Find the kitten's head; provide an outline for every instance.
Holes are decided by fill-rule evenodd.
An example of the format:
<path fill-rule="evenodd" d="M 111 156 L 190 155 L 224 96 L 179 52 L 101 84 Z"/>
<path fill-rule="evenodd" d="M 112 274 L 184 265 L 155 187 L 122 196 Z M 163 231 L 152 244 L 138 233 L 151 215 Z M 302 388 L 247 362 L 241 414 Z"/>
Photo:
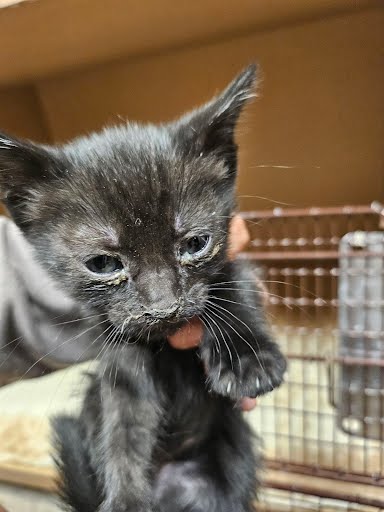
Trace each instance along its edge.
<path fill-rule="evenodd" d="M 156 126 L 131 124 L 110 128 L 59 147 L 42 146 L 1 136 L 0 141 L 0 194 L 11 215 L 38 253 L 39 261 L 72 296 L 108 315 L 114 325 L 125 328 L 133 335 L 149 328 L 163 330 L 201 312 L 207 297 L 208 284 L 222 268 L 226 259 L 228 225 L 235 205 L 236 149 L 234 130 L 243 105 L 252 95 L 255 79 L 255 66 L 249 66 L 222 93 L 207 104 L 172 123 Z"/>

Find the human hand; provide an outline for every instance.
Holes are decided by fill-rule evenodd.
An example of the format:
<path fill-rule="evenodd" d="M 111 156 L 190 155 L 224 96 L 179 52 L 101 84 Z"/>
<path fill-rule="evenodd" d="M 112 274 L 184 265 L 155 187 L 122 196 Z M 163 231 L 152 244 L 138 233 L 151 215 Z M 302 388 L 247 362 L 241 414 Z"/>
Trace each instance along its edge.
<path fill-rule="evenodd" d="M 193 348 L 199 345 L 203 334 L 203 325 L 201 321 L 198 317 L 193 318 L 184 326 L 174 334 L 168 337 L 168 341 L 173 348 L 184 350 Z M 235 215 L 230 223 L 229 239 L 228 258 L 233 261 L 239 252 L 246 247 L 250 240 L 250 236 L 244 220 L 239 215 Z M 251 398 L 244 398 L 241 403 L 241 408 L 245 411 L 250 411 L 256 406 L 256 400 Z"/>

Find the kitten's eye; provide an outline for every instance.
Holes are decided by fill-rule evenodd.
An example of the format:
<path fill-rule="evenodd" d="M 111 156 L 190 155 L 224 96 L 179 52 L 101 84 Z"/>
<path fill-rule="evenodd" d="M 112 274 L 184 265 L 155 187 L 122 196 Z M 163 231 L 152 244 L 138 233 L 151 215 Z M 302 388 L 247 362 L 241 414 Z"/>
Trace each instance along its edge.
<path fill-rule="evenodd" d="M 185 241 L 185 242 L 180 249 L 180 256 L 194 256 L 203 253 L 208 246 L 210 239 L 210 235 L 197 235 L 192 237 Z"/>
<path fill-rule="evenodd" d="M 106 274 L 115 272 L 121 270 L 123 266 L 122 262 L 117 258 L 112 256 L 106 255 L 99 255 L 88 260 L 85 264 L 90 271 L 99 274 Z"/>

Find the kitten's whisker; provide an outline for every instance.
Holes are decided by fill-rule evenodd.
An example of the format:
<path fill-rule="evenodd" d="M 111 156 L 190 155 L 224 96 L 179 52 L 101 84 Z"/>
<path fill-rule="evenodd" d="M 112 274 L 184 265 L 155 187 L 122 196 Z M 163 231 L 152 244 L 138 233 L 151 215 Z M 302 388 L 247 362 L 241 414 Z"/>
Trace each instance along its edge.
<path fill-rule="evenodd" d="M 205 311 L 205 314 L 218 329 L 221 336 L 228 352 L 231 364 L 232 371 L 234 371 L 233 360 L 232 353 L 227 343 L 219 326 L 215 320 L 209 315 L 207 311 Z"/>
<path fill-rule="evenodd" d="M 104 355 L 107 351 L 108 353 L 109 346 L 108 341 L 109 337 L 113 334 L 115 327 L 111 324 L 106 331 L 107 332 L 110 328 L 112 329 L 108 334 L 104 341 L 103 342 L 102 346 L 96 355 L 94 359 L 94 361 L 96 361 L 98 365 L 98 367 L 100 367 L 102 362 L 103 362 Z"/>
<path fill-rule="evenodd" d="M 235 301 L 228 299 L 227 299 L 213 295 L 210 295 L 210 299 L 211 298 L 222 301 L 247 307 L 248 308 L 258 311 L 260 311 L 260 307 L 257 307 L 249 305 L 245 303 L 240 303 L 242 302 Z"/>
<path fill-rule="evenodd" d="M 7 347 L 8 346 L 9 346 L 22 338 L 24 337 L 22 336 L 18 336 L 20 337 L 15 338 L 12 340 L 8 342 L 0 347 L 0 351 Z"/>
<path fill-rule="evenodd" d="M 288 304 L 284 304 L 289 310 L 293 311 L 297 310 L 302 312 L 307 318 L 311 318 L 307 310 L 303 307 L 296 304 L 294 305 Z M 277 298 L 283 301 L 287 298 L 287 297 L 276 294 L 274 294 L 266 290 L 265 292 L 260 292 L 261 294 L 266 293 L 264 294 L 268 296 Z M 253 306 L 248 305 L 244 303 L 237 302 L 211 295 L 212 298 L 214 298 L 228 302 L 232 302 L 241 305 L 251 308 Z M 225 290 L 225 288 L 217 289 L 212 288 L 211 290 L 216 291 Z M 277 318 L 269 312 L 267 314 L 273 318 Z M 259 309 L 254 307 L 253 308 L 255 309 Z M 247 291 L 251 291 L 253 290 L 249 290 Z"/>
<path fill-rule="evenodd" d="M 228 322 L 221 316 L 216 312 L 216 316 L 219 318 L 231 328 L 246 344 L 251 350 L 254 354 L 260 366 L 264 372 L 265 374 L 266 372 L 265 368 L 260 359 L 257 353 L 250 343 Z M 260 351 L 260 346 L 256 338 L 252 332 L 248 325 L 235 315 L 228 310 L 225 310 L 226 312 L 231 314 L 231 316 L 243 324 L 249 330 L 258 346 L 258 347 Z M 211 302 L 211 305 L 216 305 L 216 304 Z"/>
<path fill-rule="evenodd" d="M 111 351 L 115 353 L 114 354 L 113 359 L 110 366 L 109 379 L 110 384 L 112 381 L 112 371 L 115 363 L 117 368 L 117 355 L 119 351 L 115 348 L 118 347 L 122 337 L 122 333 L 120 333 L 118 328 L 116 328 L 114 338 L 113 336 Z M 110 386 L 111 392 L 112 394 L 112 386 Z"/>
<path fill-rule="evenodd" d="M 125 330 L 127 323 L 128 325 L 132 318 L 133 317 L 129 316 L 128 317 L 124 319 L 121 327 L 121 333 L 123 334 Z"/>
<path fill-rule="evenodd" d="M 72 341 L 74 341 L 88 332 L 98 326 L 108 321 L 108 319 L 105 320 L 94 325 L 85 330 L 73 337 L 61 343 L 53 349 L 46 353 L 35 361 L 18 380 L 19 381 L 23 379 L 28 373 L 33 368 L 46 357 L 50 355 L 63 346 Z"/>
<path fill-rule="evenodd" d="M 83 331 L 76 336 L 64 341 L 49 352 L 45 354 L 32 364 L 14 383 L 20 382 L 28 373 L 31 369 L 48 355 L 52 354 L 56 350 L 62 346 L 76 339 L 92 329 L 108 321 L 104 319 L 104 321 L 94 325 L 85 331 Z M 105 330 L 84 350 L 76 360 L 75 363 L 77 363 L 82 356 L 86 353 L 97 340 L 99 338 L 109 329 L 109 327 Z M 65 368 L 68 370 L 72 364 Z M 58 384 L 61 385 L 62 381 Z M 22 341 L 20 339 L 19 343 Z M 59 388 L 57 386 L 56 390 Z"/>
<path fill-rule="evenodd" d="M 85 320 L 98 316 L 103 316 L 108 314 L 106 313 L 102 314 L 99 314 L 73 320 L 66 322 L 55 324 L 50 324 L 51 327 L 54 327 L 62 325 L 69 323 L 76 322 L 83 320 Z M 0 347 L 0 351 L 9 346 L 17 341 L 22 339 L 23 337 L 22 335 L 15 338 Z M 61 317 L 66 315 L 66 312 L 62 314 L 57 316 L 51 319 L 54 320 Z"/>
<path fill-rule="evenodd" d="M 116 329 L 115 334 L 111 342 L 112 346 L 110 351 L 114 352 L 114 356 L 112 361 L 110 365 L 109 377 L 108 378 L 110 386 L 110 391 L 112 396 L 112 391 L 114 388 L 112 385 L 112 374 L 114 364 L 117 370 L 118 363 L 117 356 L 119 352 L 119 351 L 116 347 L 120 346 L 119 345 L 119 341 L 121 340 L 121 333 L 119 333 L 119 329 Z"/>
<path fill-rule="evenodd" d="M 263 284 L 281 284 L 285 286 L 296 288 L 305 292 L 311 295 L 316 298 L 320 298 L 319 296 L 307 289 L 302 287 L 302 286 L 291 283 L 285 281 L 273 280 L 250 280 L 248 281 L 234 281 L 218 283 L 214 283 L 214 285 L 220 287 L 222 283 L 223 284 L 241 283 L 250 282 L 255 283 L 259 282 Z M 262 290 L 260 289 L 259 293 L 269 293 L 269 291 L 267 290 Z M 243 289 L 241 288 L 234 289 L 237 290 L 241 291 Z M 243 290 L 246 291 L 252 291 L 250 290 Z M 256 293 L 259 290 L 255 290 Z M 219 288 L 222 289 L 227 289 L 225 288 Z"/>
<path fill-rule="evenodd" d="M 113 389 L 117 388 L 116 387 L 117 378 L 118 368 L 118 364 L 121 356 L 125 348 L 124 343 L 121 343 L 123 335 L 122 334 L 118 342 L 122 344 L 121 345 L 119 352 L 119 356 L 116 361 L 115 369 L 114 382 Z"/>
<path fill-rule="evenodd" d="M 257 344 L 259 349 L 260 349 L 259 343 L 255 335 L 251 329 L 248 324 L 247 324 L 237 316 L 229 310 L 226 308 L 209 300 L 206 302 L 212 307 L 214 307 L 220 309 L 226 316 L 228 319 L 228 314 L 232 316 L 235 320 L 239 321 L 250 333 Z"/>
<path fill-rule="evenodd" d="M 208 324 L 205 322 L 208 322 L 208 319 L 204 319 L 204 314 L 198 317 L 200 318 L 200 319 L 203 323 L 206 328 L 210 331 L 212 329 L 210 325 L 210 323 L 208 328 Z M 216 339 L 214 339 L 214 344 L 217 354 L 219 354 L 219 347 L 217 343 Z"/>
<path fill-rule="evenodd" d="M 108 357 L 111 346 L 113 349 L 113 343 L 112 339 L 114 340 L 117 332 L 119 331 L 115 325 L 112 330 L 104 341 L 104 349 L 100 352 L 98 358 L 99 362 L 99 366 L 101 366 L 101 363 L 104 362 L 104 358 L 107 357 L 107 360 L 105 361 L 100 380 L 101 381 L 104 379 L 105 373 L 107 369 L 108 363 Z"/>
<path fill-rule="evenodd" d="M 261 219 L 258 221 L 254 221 L 250 219 L 246 218 L 242 219 L 248 224 L 258 227 L 265 223 L 266 223 L 270 220 L 268 219 Z M 251 242 L 249 243 L 252 243 L 252 239 Z"/>
<path fill-rule="evenodd" d="M 104 335 L 112 328 L 113 330 L 113 324 L 110 324 L 91 344 L 81 355 L 80 357 L 82 357 L 85 352 L 96 343 L 100 337 Z M 89 365 L 88 366 L 88 370 L 92 363 L 93 363 L 98 360 L 105 347 L 105 344 L 103 343 L 100 349 L 94 358 L 92 358 Z M 83 380 L 82 378 L 81 385 L 82 385 L 84 379 L 86 374 L 84 372 Z"/>
<path fill-rule="evenodd" d="M 4 366 L 18 347 L 23 340 L 22 336 L 20 340 L 18 337 L 19 340 L 15 346 L 12 349 L 5 359 L 1 362 L 0 367 L 0 369 Z M 16 381 L 12 381 L 12 383 L 18 382 L 23 378 L 24 378 L 27 372 L 31 370 L 29 368 L 26 373 L 21 376 L 20 378 L 15 380 Z"/>
<path fill-rule="evenodd" d="M 108 313 L 103 313 L 99 314 L 96 314 L 88 316 L 81 318 L 79 318 L 68 321 L 50 325 L 51 327 L 55 327 L 65 325 L 82 321 L 85 321 L 96 317 L 100 317 L 108 315 Z"/>
<path fill-rule="evenodd" d="M 246 289 L 239 287 L 240 288 L 228 287 L 210 287 L 209 290 L 215 291 L 226 290 L 239 291 L 250 292 L 260 294 L 264 293 L 264 291 L 252 289 Z"/>
<path fill-rule="evenodd" d="M 0 370 L 3 367 L 10 358 L 15 351 L 23 340 L 23 339 L 22 335 L 6 345 L 11 345 L 9 344 L 13 343 L 18 340 L 18 342 L 12 349 L 5 359 L 1 362 L 0 366 Z"/>
<path fill-rule="evenodd" d="M 216 283 L 212 283 L 212 285 L 219 286 L 223 285 L 221 284 L 225 284 L 244 283 L 257 283 L 258 280 L 255 276 L 255 279 L 241 280 L 222 281 Z"/>
<path fill-rule="evenodd" d="M 228 338 L 229 342 L 230 342 L 238 360 L 240 373 L 241 373 L 242 367 L 241 360 L 235 345 L 229 335 L 228 331 L 227 331 L 223 328 L 224 331 Z M 215 313 L 212 310 L 212 308 L 213 304 L 211 303 L 207 303 L 207 308 L 211 313 Z M 218 324 L 212 319 L 211 319 L 217 326 L 221 334 L 224 341 L 225 343 L 224 337 L 222 330 Z M 233 363 L 232 358 L 230 353 L 232 370 L 233 368 Z M 225 342 L 228 350 L 230 352 L 227 345 Z"/>
<path fill-rule="evenodd" d="M 215 346 L 217 347 L 217 351 L 219 359 L 219 371 L 218 378 L 220 378 L 221 374 L 221 368 L 222 370 L 221 363 L 221 349 L 219 341 L 215 332 L 210 323 L 208 318 L 201 316 L 202 317 L 200 317 L 206 327 L 211 331 L 214 336 L 215 340 Z"/>
<path fill-rule="evenodd" d="M 0 365 L 0 369 L 6 363 L 23 340 L 23 336 L 19 336 L 19 337 L 12 340 L 5 345 L 4 345 L 0 348 L 2 349 L 10 345 L 18 340 L 19 340 L 15 347 L 14 346 L 12 350 L 8 355 L 2 362 Z M 72 341 L 78 338 L 75 338 L 71 337 L 70 339 L 65 341 L 56 347 L 50 352 L 43 355 L 41 359 L 39 361 L 34 364 L 37 364 L 42 359 L 56 350 L 68 342 Z M 33 364 L 20 378 L 15 381 L 18 382 L 23 379 L 26 375 L 34 366 Z M 81 336 L 87 332 L 88 331 L 84 331 L 80 334 Z M 99 325 L 101 324 L 97 324 L 95 325 Z"/>
<path fill-rule="evenodd" d="M 264 294 L 270 296 L 268 297 L 273 297 L 278 298 L 284 300 L 285 298 L 286 297 L 276 294 L 272 293 L 266 290 L 267 291 L 263 291 L 251 290 L 252 289 L 247 290 L 240 288 L 210 288 L 210 290 L 215 291 L 227 290 L 240 291 L 255 293 L 259 293 L 260 295 Z M 292 310 L 294 306 L 288 304 L 285 306 Z"/>
<path fill-rule="evenodd" d="M 147 343 L 149 344 L 150 335 L 152 327 L 153 326 L 149 326 L 147 337 Z"/>
<path fill-rule="evenodd" d="M 46 409 L 46 413 L 45 416 L 47 416 L 50 408 L 59 388 L 62 384 L 68 372 L 71 367 L 79 362 L 79 361 L 83 356 L 93 345 L 96 341 L 112 327 L 112 325 L 110 325 L 80 354 L 73 363 L 66 368 L 64 369 L 62 378 L 60 380 L 56 386 L 55 390 Z M 84 374 L 79 387 L 83 387 L 82 386 L 84 380 L 85 374 Z M 93 360 L 91 360 L 92 364 Z"/>
<path fill-rule="evenodd" d="M 296 205 L 293 204 L 287 203 L 281 201 L 273 200 L 273 199 L 262 196 L 254 195 L 240 195 L 237 197 L 242 198 L 255 198 L 271 202 L 275 204 L 292 207 Z M 262 165 L 252 166 L 255 167 L 262 167 L 283 168 L 290 168 L 288 169 L 297 167 L 295 166 L 282 166 L 270 165 L 266 165 Z"/>

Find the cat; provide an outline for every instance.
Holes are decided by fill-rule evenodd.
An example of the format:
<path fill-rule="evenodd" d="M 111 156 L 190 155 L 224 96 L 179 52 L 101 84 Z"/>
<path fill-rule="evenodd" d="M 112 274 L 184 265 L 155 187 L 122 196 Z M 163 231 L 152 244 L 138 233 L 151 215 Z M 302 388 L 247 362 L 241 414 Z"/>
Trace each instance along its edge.
<path fill-rule="evenodd" d="M 3 202 L 35 252 L 38 261 L 65 291 L 106 322 L 105 347 L 110 346 L 98 372 L 89 376 L 89 385 L 79 417 L 58 417 L 53 422 L 63 496 L 70 511 L 85 512 L 251 512 L 259 483 L 260 459 L 249 427 L 236 404 L 242 397 L 257 397 L 281 385 L 287 363 L 268 330 L 254 273 L 243 261 L 229 262 L 227 256 L 229 222 L 236 209 L 235 189 L 237 168 L 236 124 L 243 107 L 254 94 L 257 66 L 251 65 L 233 80 L 227 88 L 208 103 L 175 121 L 156 126 L 133 124 L 111 127 L 61 146 L 40 145 L 2 135 L 0 141 L 0 189 Z M 173 349 L 165 339 L 193 317 L 199 317 L 204 325 L 203 340 L 198 348 L 184 351 Z"/>

